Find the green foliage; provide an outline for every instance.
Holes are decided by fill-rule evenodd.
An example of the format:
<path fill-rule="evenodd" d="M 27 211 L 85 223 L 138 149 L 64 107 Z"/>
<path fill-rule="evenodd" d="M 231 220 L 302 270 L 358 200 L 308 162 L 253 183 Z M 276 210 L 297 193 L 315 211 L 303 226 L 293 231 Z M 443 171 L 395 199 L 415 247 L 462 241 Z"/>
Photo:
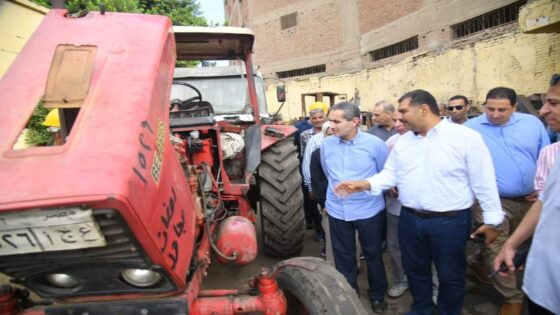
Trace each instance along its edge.
<path fill-rule="evenodd" d="M 39 103 L 29 120 L 26 127 L 28 131 L 26 135 L 26 142 L 31 146 L 52 145 L 54 142 L 54 138 L 52 134 L 46 129 L 48 128 L 42 125 L 42 124 L 49 111 L 50 110 L 43 107 L 42 103 Z"/>
<path fill-rule="evenodd" d="M 174 25 L 188 25 L 207 26 L 207 23 L 205 19 L 201 14 L 198 2 L 197 0 L 139 0 L 139 6 L 143 13 L 165 15 L 171 18 Z"/>
<path fill-rule="evenodd" d="M 192 68 L 197 67 L 200 62 L 199 61 L 183 60 L 177 60 L 176 63 L 176 67 L 179 68 L 183 68 L 187 67 L 188 68 Z"/>
<path fill-rule="evenodd" d="M 198 0 L 66 0 L 66 6 L 69 12 L 74 13 L 83 10 L 96 11 L 100 11 L 100 3 L 104 4 L 107 11 L 112 12 L 119 12 L 140 13 L 162 15 L 170 17 L 172 21 L 173 25 L 185 25 L 208 26 L 207 22 L 200 12 L 200 8 Z M 30 0 L 35 3 L 50 8 L 52 5 L 52 0 Z"/>
<path fill-rule="evenodd" d="M 81 10 L 96 11 L 100 11 L 100 3 L 104 4 L 107 11 L 114 12 L 122 12 L 139 13 L 141 12 L 138 7 L 138 4 L 136 0 L 75 0 L 66 0 L 66 6 L 69 12 L 76 12 Z"/>
<path fill-rule="evenodd" d="M 31 0 L 31 2 L 32 2 L 39 5 L 44 7 L 51 8 L 52 4 L 50 0 Z"/>

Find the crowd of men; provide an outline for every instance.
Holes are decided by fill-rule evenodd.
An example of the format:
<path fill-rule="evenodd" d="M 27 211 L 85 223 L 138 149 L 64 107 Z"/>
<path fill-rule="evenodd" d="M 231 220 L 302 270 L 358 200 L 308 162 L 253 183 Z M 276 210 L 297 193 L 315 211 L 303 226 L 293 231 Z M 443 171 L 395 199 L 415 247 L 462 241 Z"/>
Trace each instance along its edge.
<path fill-rule="evenodd" d="M 516 91 L 506 87 L 493 88 L 487 93 L 481 116 L 468 118 L 470 106 L 467 96 L 453 95 L 443 107 L 428 91 L 414 90 L 401 96 L 397 106 L 382 100 L 371 108 L 376 125 L 366 131 L 361 128 L 360 108 L 351 102 L 338 103 L 329 108 L 319 101 L 310 106 L 309 120 L 297 124 L 299 137 L 296 141 L 300 154 L 307 227 L 316 230 L 316 241 L 326 241 L 321 254 L 341 272 L 353 288 L 359 291 L 357 282 L 359 259 L 363 257 L 367 266 L 368 294 L 373 312 L 383 314 L 387 308 L 385 297 L 397 298 L 409 290 L 413 300 L 410 314 L 431 314 L 436 306 L 441 314 L 461 314 L 466 284 L 466 267 L 472 269 L 479 281 L 493 286 L 504 298 L 498 314 L 522 314 L 523 303 L 527 303 L 530 314 L 560 314 L 560 274 L 556 269 L 560 260 L 560 248 L 554 243 L 560 234 L 555 227 L 560 221 L 560 146 L 554 137 L 560 130 L 560 75 L 553 75 L 544 103 L 539 112 L 545 123 L 535 116 L 518 112 Z M 521 276 L 513 262 L 518 249 L 530 247 L 522 282 L 515 278 Z M 484 241 L 470 256 L 466 258 L 466 242 L 470 238 Z M 390 255 L 392 273 L 388 280 L 382 256 L 385 243 Z M 490 277 L 492 271 L 500 272 Z"/>

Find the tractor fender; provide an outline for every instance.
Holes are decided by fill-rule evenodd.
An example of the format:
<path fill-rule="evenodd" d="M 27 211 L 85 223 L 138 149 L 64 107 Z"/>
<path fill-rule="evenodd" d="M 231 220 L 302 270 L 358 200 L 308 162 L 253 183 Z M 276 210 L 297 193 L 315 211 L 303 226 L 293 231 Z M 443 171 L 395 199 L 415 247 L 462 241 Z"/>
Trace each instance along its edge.
<path fill-rule="evenodd" d="M 282 125 L 253 125 L 245 130 L 245 141 L 246 163 L 246 173 L 249 174 L 253 173 L 258 167 L 261 161 L 261 152 L 266 150 L 275 144 L 293 135 L 298 130 L 295 127 Z"/>
<path fill-rule="evenodd" d="M 291 136 L 295 134 L 297 130 L 295 127 L 286 125 L 261 125 L 261 151 L 264 151 L 276 143 Z"/>

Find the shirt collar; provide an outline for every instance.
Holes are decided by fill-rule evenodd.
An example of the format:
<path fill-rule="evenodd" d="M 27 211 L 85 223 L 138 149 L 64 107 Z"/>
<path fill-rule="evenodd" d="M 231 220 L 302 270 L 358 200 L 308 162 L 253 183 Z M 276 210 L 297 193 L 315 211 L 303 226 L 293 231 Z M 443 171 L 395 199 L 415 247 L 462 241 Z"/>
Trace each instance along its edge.
<path fill-rule="evenodd" d="M 357 133 L 354 138 L 353 138 L 350 140 L 344 140 L 344 139 L 339 137 L 339 143 L 352 144 L 359 138 L 357 137 L 361 137 L 362 132 L 363 133 L 358 127 L 357 129 Z"/>

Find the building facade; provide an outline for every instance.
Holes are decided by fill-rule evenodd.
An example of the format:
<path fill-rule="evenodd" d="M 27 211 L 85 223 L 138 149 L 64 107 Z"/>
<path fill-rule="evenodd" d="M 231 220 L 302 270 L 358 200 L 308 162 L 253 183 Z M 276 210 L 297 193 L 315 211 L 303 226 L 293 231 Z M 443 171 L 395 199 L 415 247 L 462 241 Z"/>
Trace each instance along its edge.
<path fill-rule="evenodd" d="M 551 74 L 560 72 L 560 37 L 558 33 L 526 34 L 520 31 L 517 14 L 527 1 L 497 0 L 397 0 L 393 1 L 371 0 L 225 0 L 226 18 L 230 25 L 248 27 L 256 34 L 255 61 L 266 80 L 270 112 L 279 106 L 275 100 L 275 86 L 280 83 L 286 85 L 287 103 L 281 111 L 284 121 L 302 115 L 302 94 L 328 92 L 340 94 L 338 100 L 344 99 L 358 101 L 362 110 L 369 110 L 375 102 L 384 99 L 394 102 L 405 92 L 420 88 L 431 91 L 441 102 L 456 94 L 464 94 L 476 105 L 480 105 L 489 89 L 498 86 L 513 87 L 522 96 L 545 92 Z M 545 0 L 553 3 L 557 0 Z"/>

